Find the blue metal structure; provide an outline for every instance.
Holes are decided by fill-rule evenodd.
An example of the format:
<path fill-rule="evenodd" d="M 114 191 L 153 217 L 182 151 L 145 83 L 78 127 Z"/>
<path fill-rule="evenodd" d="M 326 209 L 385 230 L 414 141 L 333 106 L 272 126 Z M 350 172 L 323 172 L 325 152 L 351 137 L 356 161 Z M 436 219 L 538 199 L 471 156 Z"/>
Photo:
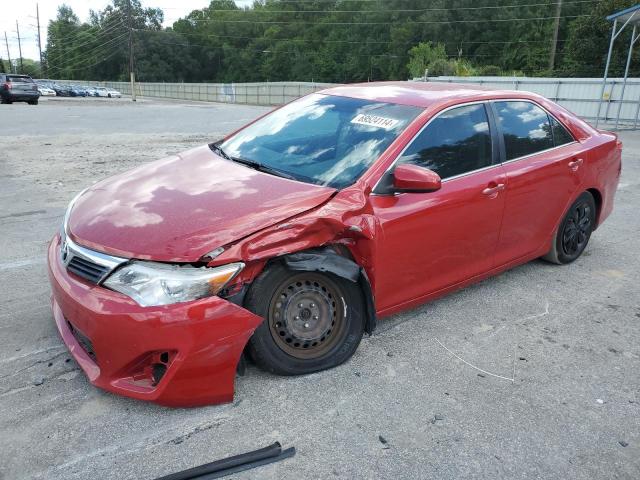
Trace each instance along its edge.
<path fill-rule="evenodd" d="M 619 120 L 624 98 L 624 94 L 632 56 L 633 46 L 640 37 L 640 33 L 636 35 L 637 28 L 640 23 L 640 3 L 636 5 L 607 16 L 606 19 L 613 22 L 612 32 L 609 47 L 598 108 L 596 119 L 596 128 L 600 119 L 600 113 L 603 100 L 614 43 L 616 39 L 629 24 L 633 27 L 627 58 L 623 83 L 618 109 L 615 126 L 618 127 Z M 640 111 L 640 99 L 639 99 L 634 122 L 634 128 L 636 128 Z M 608 107 L 605 116 L 605 121 L 608 117 Z M 618 23 L 622 24 L 618 29 Z"/>

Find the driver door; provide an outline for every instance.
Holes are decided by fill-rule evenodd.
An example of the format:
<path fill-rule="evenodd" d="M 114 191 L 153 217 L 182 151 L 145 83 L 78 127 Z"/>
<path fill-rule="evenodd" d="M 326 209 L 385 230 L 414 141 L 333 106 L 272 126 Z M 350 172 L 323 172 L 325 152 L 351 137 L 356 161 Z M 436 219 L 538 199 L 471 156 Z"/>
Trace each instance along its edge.
<path fill-rule="evenodd" d="M 391 172 L 379 182 L 370 198 L 374 212 L 379 220 L 382 233 L 377 240 L 375 296 L 378 310 L 382 311 L 402 306 L 486 272 L 492 268 L 495 250 L 499 237 L 502 217 L 505 205 L 506 175 L 498 160 L 497 139 L 492 133 L 492 123 L 483 102 L 450 108 L 428 122 L 396 160 L 396 164 L 409 163 L 428 168 L 439 174 L 442 179 L 441 190 L 428 193 L 394 193 L 392 187 L 393 177 Z"/>

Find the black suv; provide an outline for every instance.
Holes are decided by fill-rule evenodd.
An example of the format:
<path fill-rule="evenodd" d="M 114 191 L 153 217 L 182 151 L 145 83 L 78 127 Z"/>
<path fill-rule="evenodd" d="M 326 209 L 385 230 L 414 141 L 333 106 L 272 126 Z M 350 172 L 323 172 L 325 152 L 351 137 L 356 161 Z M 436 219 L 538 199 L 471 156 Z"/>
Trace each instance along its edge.
<path fill-rule="evenodd" d="M 37 105 L 40 95 L 36 84 L 31 77 L 24 75 L 17 75 L 0 73 L 0 93 L 1 103 L 6 104 L 10 104 L 16 101 L 22 101 L 27 102 L 32 105 Z"/>

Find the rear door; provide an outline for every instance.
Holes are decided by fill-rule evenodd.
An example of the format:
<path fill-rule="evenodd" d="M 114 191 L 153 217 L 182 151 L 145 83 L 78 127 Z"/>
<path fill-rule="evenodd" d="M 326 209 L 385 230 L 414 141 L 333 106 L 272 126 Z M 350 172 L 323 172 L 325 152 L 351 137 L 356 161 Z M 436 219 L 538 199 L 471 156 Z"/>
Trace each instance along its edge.
<path fill-rule="evenodd" d="M 504 204 L 505 178 L 497 153 L 497 140 L 492 134 L 485 104 L 477 103 L 448 109 L 431 120 L 398 157 L 396 164 L 409 163 L 428 168 L 439 174 L 442 179 L 442 189 L 428 193 L 394 193 L 388 190 L 391 172 L 381 180 L 370 199 L 374 212 L 380 223 L 382 234 L 376 241 L 376 301 L 379 309 L 384 310 L 407 303 L 490 270 L 499 233 Z"/>
<path fill-rule="evenodd" d="M 540 106 L 530 101 L 522 100 L 492 102 L 492 107 L 501 136 L 503 163 L 507 179 L 506 201 L 500 237 L 496 251 L 496 265 L 501 265 L 533 253 L 549 244 L 556 224 L 581 184 L 586 152 L 580 143 L 576 142 L 567 129 Z"/>

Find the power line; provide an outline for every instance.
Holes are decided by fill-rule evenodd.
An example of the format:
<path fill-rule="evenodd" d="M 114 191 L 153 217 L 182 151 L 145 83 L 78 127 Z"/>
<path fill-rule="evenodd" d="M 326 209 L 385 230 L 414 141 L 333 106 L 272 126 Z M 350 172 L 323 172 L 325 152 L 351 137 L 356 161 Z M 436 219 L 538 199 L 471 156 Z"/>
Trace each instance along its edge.
<path fill-rule="evenodd" d="M 97 32 L 97 34 L 92 38 L 81 43 L 77 45 L 74 44 L 74 40 L 68 40 L 65 36 L 64 41 L 69 44 L 75 49 L 81 48 L 94 43 L 97 39 L 105 35 L 114 31 L 118 27 L 122 27 L 124 26 L 120 20 L 118 23 Z M 47 52 L 47 61 L 56 61 L 62 58 L 67 56 L 66 52 L 61 53 L 56 56 L 50 57 L 48 55 L 48 49 Z M 75 40 L 77 40 L 86 34 L 90 34 L 93 32 L 85 31 L 86 32 L 81 32 L 76 35 Z"/>
<path fill-rule="evenodd" d="M 415 45 L 415 41 L 397 42 L 393 40 L 374 40 L 366 39 L 361 41 L 341 40 L 316 40 L 300 38 L 286 37 L 267 37 L 265 36 L 257 37 L 224 35 L 182 32 L 174 30 L 133 29 L 142 33 L 151 33 L 172 34 L 182 36 L 221 38 L 252 40 L 279 41 L 299 42 L 310 43 L 340 43 L 361 45 L 366 44 L 378 44 Z M 548 40 L 522 40 L 500 41 L 466 41 L 462 40 L 453 42 L 437 42 L 439 43 L 460 45 L 458 44 L 494 44 L 533 43 L 548 43 Z M 565 42 L 569 40 L 558 40 L 558 42 Z"/>
<path fill-rule="evenodd" d="M 236 13 L 245 14 L 250 13 L 279 14 L 283 13 L 320 14 L 347 13 L 392 13 L 447 12 L 464 10 L 465 11 L 472 11 L 532 7 L 551 7 L 563 2 L 558 1 L 549 3 L 536 3 L 522 4 L 467 7 L 435 8 L 405 9 L 355 10 L 342 10 L 338 9 L 316 10 L 269 10 L 268 8 L 232 9 L 214 9 L 206 7 L 200 10 L 193 10 L 191 14 L 195 12 L 208 13 Z M 593 3 L 597 3 L 597 0 L 574 0 L 566 3 L 576 4 Z M 164 10 L 184 10 L 178 7 L 158 7 Z"/>
<path fill-rule="evenodd" d="M 297 25 L 333 26 L 370 25 L 397 25 L 398 22 L 326 22 L 322 21 L 318 22 L 304 21 L 270 20 L 230 20 L 208 19 L 197 20 L 197 23 L 207 23 L 238 24 L 242 23 L 255 24 L 274 24 Z M 406 23 L 419 25 L 434 24 L 456 24 L 479 23 L 495 23 L 547 20 L 556 18 L 555 16 L 549 17 L 543 17 L 514 18 L 508 19 L 490 19 L 468 20 L 453 20 L 427 21 L 413 20 Z M 559 17 L 563 19 L 571 19 L 593 17 L 590 13 L 589 15 L 571 15 Z"/>
<path fill-rule="evenodd" d="M 102 49 L 112 43 L 122 40 L 128 33 L 124 33 L 119 36 L 109 40 L 100 45 L 99 45 L 87 52 L 85 52 L 81 55 L 93 56 L 98 50 L 102 55 L 106 50 Z M 80 57 L 77 55 L 69 61 L 64 63 L 52 66 L 53 65 L 49 65 L 49 68 L 57 69 L 59 71 L 68 68 L 75 71 L 76 67 L 91 58 L 87 58 L 76 63 L 73 63 Z M 118 49 L 114 52 L 118 53 Z"/>

